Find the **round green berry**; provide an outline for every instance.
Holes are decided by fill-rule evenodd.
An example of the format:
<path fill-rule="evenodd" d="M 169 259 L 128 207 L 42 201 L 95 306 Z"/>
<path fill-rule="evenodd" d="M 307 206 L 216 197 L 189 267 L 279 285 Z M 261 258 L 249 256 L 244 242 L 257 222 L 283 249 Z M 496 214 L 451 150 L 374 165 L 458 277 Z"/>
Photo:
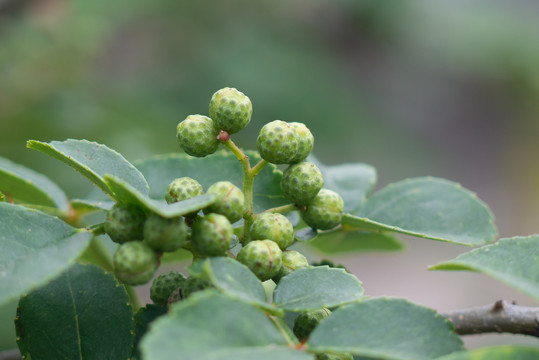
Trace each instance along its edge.
<path fill-rule="evenodd" d="M 141 209 L 133 205 L 121 204 L 116 203 L 107 213 L 104 228 L 105 231 L 114 242 L 121 244 L 130 241 L 137 240 L 141 240 L 143 235 L 143 227 L 145 220 L 145 214 Z"/>
<path fill-rule="evenodd" d="M 282 252 L 278 245 L 274 242 L 266 239 L 267 240 L 255 240 L 250 242 L 240 250 L 237 256 L 237 260 L 248 267 L 262 282 L 270 279 L 278 273 L 282 265 Z"/>
<path fill-rule="evenodd" d="M 279 272 L 273 278 L 274 282 L 279 283 L 280 279 L 296 270 L 301 268 L 305 268 L 309 267 L 309 263 L 305 256 L 298 252 L 293 250 L 288 250 L 283 252 L 282 257 L 282 266 Z"/>
<path fill-rule="evenodd" d="M 210 186 L 207 191 L 207 194 L 213 194 L 217 196 L 216 202 L 204 209 L 204 213 L 215 213 L 224 215 L 229 219 L 231 223 L 234 223 L 242 218 L 246 209 L 244 193 L 241 190 L 229 181 L 220 181 Z"/>
<path fill-rule="evenodd" d="M 204 194 L 203 186 L 197 181 L 189 177 L 181 177 L 173 180 L 168 186 L 166 191 L 165 198 L 168 204 L 170 204 L 189 199 Z"/>
<path fill-rule="evenodd" d="M 204 157 L 213 153 L 217 150 L 219 144 L 219 140 L 217 140 L 218 130 L 212 120 L 206 116 L 198 115 L 191 115 L 177 125 L 177 138 L 182 149 L 189 155 L 197 157 Z"/>
<path fill-rule="evenodd" d="M 293 158 L 292 163 L 299 162 L 305 159 L 311 152 L 313 148 L 314 144 L 314 138 L 312 134 L 308 128 L 303 123 L 295 122 L 288 123 L 296 132 L 298 136 L 298 149 L 295 157 Z"/>
<path fill-rule="evenodd" d="M 331 314 L 330 310 L 326 308 L 301 313 L 295 320 L 293 327 L 293 331 L 297 338 L 301 341 L 307 338 L 320 322 Z"/>
<path fill-rule="evenodd" d="M 297 155 L 299 141 L 297 131 L 286 122 L 279 120 L 275 120 L 263 126 L 257 138 L 257 149 L 263 159 L 274 164 L 288 164 L 293 162 Z"/>
<path fill-rule="evenodd" d="M 261 240 L 268 239 L 274 241 L 279 246 L 281 250 L 285 250 L 294 242 L 294 230 L 292 225 L 288 219 L 284 215 L 277 213 L 261 213 L 254 221 L 250 228 L 250 232 L 249 233 L 250 239 L 257 240 Z"/>
<path fill-rule="evenodd" d="M 156 254 L 153 249 L 146 244 L 140 241 L 132 241 L 123 244 L 118 247 L 113 257 L 114 272 L 117 278 L 123 283 L 130 285 L 138 285 L 146 283 L 152 278 L 157 268 L 158 263 Z"/>
<path fill-rule="evenodd" d="M 185 282 L 181 290 L 181 295 L 182 299 L 186 299 L 194 293 L 214 286 L 209 282 L 208 281 L 192 277 L 189 277 Z"/>
<path fill-rule="evenodd" d="M 180 273 L 175 271 L 171 271 L 167 273 L 162 274 L 155 278 L 150 289 L 150 297 L 152 301 L 156 304 L 165 306 L 168 302 L 168 300 L 174 290 L 182 287 L 187 279 Z"/>
<path fill-rule="evenodd" d="M 186 242 L 188 234 L 188 228 L 183 218 L 182 217 L 172 218 L 163 218 L 156 214 L 151 214 L 146 220 L 144 224 L 143 234 L 144 240 L 147 244 L 157 251 L 166 252 L 172 252 L 182 247 Z"/>
<path fill-rule="evenodd" d="M 297 205 L 307 205 L 313 200 L 322 188 L 324 184 L 322 173 L 316 165 L 310 162 L 304 161 L 299 163 L 290 165 L 284 172 L 280 184 L 281 190 L 285 198 Z"/>
<path fill-rule="evenodd" d="M 251 119 L 252 111 L 252 105 L 250 99 L 241 92 L 234 88 L 228 88 L 228 87 L 217 91 L 212 97 L 209 106 L 209 114 L 215 123 L 219 130 L 223 130 L 231 134 L 237 133 L 248 125 Z"/>
<path fill-rule="evenodd" d="M 302 214 L 302 219 L 312 228 L 323 230 L 328 230 L 333 228 L 340 224 L 342 219 L 344 204 L 342 197 L 334 191 L 322 189 L 314 199 L 307 205 L 305 210 Z"/>
<path fill-rule="evenodd" d="M 219 214 L 212 213 L 203 217 L 199 217 L 194 223 L 192 227 L 192 237 L 191 235 L 192 244 L 201 256 L 220 256 L 225 254 L 233 240 L 233 229 L 228 219 L 224 216 Z"/>

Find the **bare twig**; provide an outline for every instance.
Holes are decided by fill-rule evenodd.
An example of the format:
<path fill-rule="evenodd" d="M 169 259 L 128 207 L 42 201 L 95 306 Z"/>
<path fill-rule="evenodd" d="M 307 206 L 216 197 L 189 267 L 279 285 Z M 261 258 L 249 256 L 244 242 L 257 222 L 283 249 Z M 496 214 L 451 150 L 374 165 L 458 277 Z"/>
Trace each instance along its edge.
<path fill-rule="evenodd" d="M 500 300 L 492 305 L 483 306 L 450 312 L 443 315 L 455 325 L 455 332 L 461 335 L 487 333 L 497 332 L 498 333 L 506 333 L 521 334 L 539 337 L 539 307 L 530 307 L 518 306 L 513 303 L 502 300 Z"/>

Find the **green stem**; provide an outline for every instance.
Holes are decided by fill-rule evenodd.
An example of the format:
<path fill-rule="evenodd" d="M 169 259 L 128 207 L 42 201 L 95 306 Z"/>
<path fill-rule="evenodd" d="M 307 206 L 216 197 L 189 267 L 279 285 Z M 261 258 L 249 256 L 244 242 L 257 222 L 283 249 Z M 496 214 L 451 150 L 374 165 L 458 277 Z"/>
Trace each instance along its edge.
<path fill-rule="evenodd" d="M 285 213 L 297 210 L 299 209 L 293 204 L 288 204 L 286 205 L 285 205 L 268 209 L 263 212 L 267 213 Z"/>
<path fill-rule="evenodd" d="M 282 318 L 273 316 L 269 315 L 271 316 L 268 316 L 277 328 L 280 333 L 281 333 L 288 343 L 289 345 L 294 346 L 298 345 L 300 343 L 299 342 L 288 326 L 286 324 Z"/>
<path fill-rule="evenodd" d="M 125 285 L 124 284 L 127 293 L 129 297 L 131 303 L 133 307 L 133 311 L 136 312 L 141 306 L 139 299 L 135 289 L 133 286 Z"/>
<path fill-rule="evenodd" d="M 264 166 L 268 164 L 268 163 L 266 160 L 262 159 L 251 169 L 251 174 L 253 177 L 257 175 L 264 167 Z"/>

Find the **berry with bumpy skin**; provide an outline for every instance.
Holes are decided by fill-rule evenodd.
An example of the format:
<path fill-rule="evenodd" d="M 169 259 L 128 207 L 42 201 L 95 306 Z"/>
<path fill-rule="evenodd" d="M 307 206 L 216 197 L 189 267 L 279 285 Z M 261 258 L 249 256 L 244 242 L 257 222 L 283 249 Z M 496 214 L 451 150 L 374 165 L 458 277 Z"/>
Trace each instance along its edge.
<path fill-rule="evenodd" d="M 282 266 L 278 273 L 272 278 L 276 284 L 285 276 L 300 268 L 305 268 L 309 267 L 309 263 L 305 256 L 297 251 L 293 250 L 288 250 L 283 252 L 282 257 Z"/>
<path fill-rule="evenodd" d="M 181 295 L 182 299 L 186 299 L 194 293 L 214 286 L 209 282 L 208 281 L 192 277 L 190 277 L 185 281 L 184 285 L 181 290 Z"/>
<path fill-rule="evenodd" d="M 279 120 L 275 120 L 263 126 L 257 138 L 257 148 L 262 158 L 270 163 L 277 164 L 288 164 L 293 162 L 297 155 L 299 143 L 298 135 L 297 131 L 286 122 Z"/>
<path fill-rule="evenodd" d="M 142 239 L 143 227 L 146 218 L 144 212 L 139 208 L 133 205 L 123 204 L 116 203 L 107 213 L 104 228 L 105 231 L 114 242 L 121 244 L 129 241 Z"/>
<path fill-rule="evenodd" d="M 192 233 L 191 240 L 194 247 L 202 256 L 219 256 L 225 254 L 233 240 L 233 229 L 231 224 L 225 216 L 218 214 L 212 213 L 203 217 L 199 217 L 194 223 L 192 227 Z"/>
<path fill-rule="evenodd" d="M 217 139 L 218 130 L 212 120 L 206 116 L 198 115 L 189 115 L 188 117 L 177 125 L 177 138 L 182 149 L 189 155 L 197 157 L 204 157 L 213 153 L 217 150 L 219 143 Z"/>
<path fill-rule="evenodd" d="M 307 205 L 305 210 L 302 214 L 302 219 L 312 228 L 323 230 L 328 230 L 333 228 L 340 224 L 343 214 L 344 203 L 342 197 L 334 191 L 322 189 L 314 199 Z"/>
<path fill-rule="evenodd" d="M 228 87 L 217 91 L 212 97 L 209 106 L 209 114 L 218 128 L 232 134 L 237 133 L 248 125 L 251 119 L 252 111 L 252 105 L 250 100 L 246 95 L 234 88 L 228 88 Z"/>
<path fill-rule="evenodd" d="M 217 201 L 203 210 L 205 214 L 212 213 L 220 214 L 226 216 L 231 223 L 234 223 L 242 218 L 246 209 L 244 193 L 241 190 L 229 181 L 219 181 L 210 186 L 207 191 L 207 194 L 213 194 L 217 196 Z"/>
<path fill-rule="evenodd" d="M 152 278 L 157 268 L 158 263 L 157 256 L 153 249 L 146 244 L 140 241 L 133 241 L 122 244 L 118 247 L 113 257 L 114 271 L 116 276 L 122 283 L 130 285 L 138 285 L 146 283 Z"/>
<path fill-rule="evenodd" d="M 288 124 L 297 131 L 296 132 L 298 135 L 298 149 L 295 157 L 293 158 L 292 163 L 299 162 L 305 159 L 311 152 L 313 148 L 314 144 L 314 138 L 312 134 L 308 128 L 302 123 L 296 122 L 292 122 Z"/>
<path fill-rule="evenodd" d="M 302 341 L 307 338 L 320 322 L 331 314 L 330 310 L 326 308 L 322 308 L 317 310 L 304 312 L 299 315 L 295 320 L 293 327 L 293 332 L 301 342 Z"/>
<path fill-rule="evenodd" d="M 323 177 L 321 172 L 316 165 L 310 162 L 304 161 L 299 163 L 290 165 L 284 172 L 280 183 L 280 187 L 284 197 L 293 203 L 301 206 L 309 204 L 316 196 L 322 188 L 324 184 Z"/>
<path fill-rule="evenodd" d="M 169 298 L 174 290 L 182 287 L 187 279 L 180 273 L 175 271 L 171 271 L 167 273 L 162 274 L 155 278 L 150 289 L 150 297 L 152 301 L 156 304 L 166 306 Z"/>
<path fill-rule="evenodd" d="M 277 213 L 261 213 L 254 221 L 250 228 L 249 235 L 251 240 L 261 240 L 268 239 L 277 243 L 281 250 L 285 250 L 294 242 L 294 232 L 293 227 L 289 220 L 284 215 Z"/>
<path fill-rule="evenodd" d="M 144 224 L 144 228 L 143 232 L 144 240 L 147 244 L 157 251 L 168 252 L 176 251 L 186 243 L 188 234 L 188 228 L 183 218 L 182 217 L 172 218 L 163 218 L 156 214 L 151 214 L 146 220 Z"/>
<path fill-rule="evenodd" d="M 316 360 L 353 360 L 353 355 L 348 353 L 346 354 L 339 355 L 326 353 L 321 353 L 323 354 L 317 354 L 316 356 Z"/>
<path fill-rule="evenodd" d="M 166 191 L 165 198 L 168 204 L 170 204 L 189 199 L 204 194 L 203 186 L 197 181 L 189 177 L 181 177 L 173 180 L 168 186 Z"/>
<path fill-rule="evenodd" d="M 266 239 L 267 240 L 255 240 L 250 242 L 240 250 L 237 256 L 237 260 L 248 267 L 261 281 L 269 280 L 277 274 L 282 266 L 282 252 L 278 245 L 274 242 Z"/>

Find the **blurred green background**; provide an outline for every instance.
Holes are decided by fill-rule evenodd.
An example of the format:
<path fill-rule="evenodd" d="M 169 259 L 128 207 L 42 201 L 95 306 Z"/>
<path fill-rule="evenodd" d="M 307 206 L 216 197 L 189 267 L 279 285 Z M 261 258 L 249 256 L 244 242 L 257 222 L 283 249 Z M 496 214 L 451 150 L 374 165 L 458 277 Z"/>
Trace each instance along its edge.
<path fill-rule="evenodd" d="M 84 138 L 103 143 L 134 160 L 157 153 L 180 151 L 175 139 L 175 125 L 191 113 L 206 114 L 211 94 L 224 86 L 235 87 L 249 96 L 253 103 L 253 121 L 234 141 L 247 148 L 255 148 L 257 132 L 266 123 L 275 119 L 305 122 L 316 138 L 315 154 L 323 163 L 366 162 L 378 168 L 379 187 L 404 178 L 427 175 L 444 177 L 459 182 L 475 192 L 493 208 L 501 237 L 538 233 L 539 167 L 539 2 L 533 0 L 501 1 L 494 0 L 396 1 L 321 0 L 227 1 L 134 0 L 128 1 L 0 0 L 0 155 L 44 173 L 63 187 L 70 197 L 83 197 L 92 186 L 63 164 L 24 147 L 27 138 L 45 141 Z M 367 293 L 406 296 L 413 300 L 443 310 L 498 300 L 497 295 L 530 301 L 493 281 L 492 289 L 504 289 L 504 294 L 489 289 L 482 300 L 477 293 L 477 282 L 484 283 L 484 276 L 467 283 L 455 274 L 428 274 L 429 279 L 417 280 L 428 265 L 446 259 L 469 249 L 407 238 L 410 248 L 404 255 L 382 254 L 368 266 L 371 255 L 346 256 L 341 259 L 363 280 Z M 520 341 L 519 337 L 503 338 L 494 336 L 490 343 Z M 390 270 L 392 260 L 410 271 Z M 422 286 L 399 288 L 406 279 Z M 455 280 L 454 289 L 439 279 Z"/>

